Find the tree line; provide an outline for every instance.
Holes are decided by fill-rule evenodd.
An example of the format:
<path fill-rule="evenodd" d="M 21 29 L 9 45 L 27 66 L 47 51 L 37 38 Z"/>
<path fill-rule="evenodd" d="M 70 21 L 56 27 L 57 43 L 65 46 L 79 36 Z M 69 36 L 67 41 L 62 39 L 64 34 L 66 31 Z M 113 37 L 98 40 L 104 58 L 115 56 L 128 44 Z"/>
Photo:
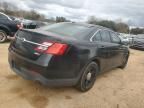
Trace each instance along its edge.
<path fill-rule="evenodd" d="M 17 7 L 14 5 L 10 3 L 4 2 L 0 2 L 0 11 L 10 16 L 20 17 L 23 18 L 33 20 L 44 20 L 45 18 L 45 16 L 37 12 L 33 9 L 29 11 L 22 10 Z"/>
<path fill-rule="evenodd" d="M 138 27 L 130 29 L 128 25 L 128 24 L 121 22 L 116 22 L 108 20 L 102 20 L 98 19 L 94 16 L 90 16 L 87 21 L 87 23 L 94 24 L 106 27 L 111 29 L 115 31 L 116 32 L 125 33 L 129 34 L 128 33 L 136 35 L 139 34 L 144 34 L 144 28 L 140 28 Z"/>
<path fill-rule="evenodd" d="M 144 34 L 144 28 L 137 28 L 139 27 L 131 29 L 130 33 L 135 35 L 140 34 Z"/>
<path fill-rule="evenodd" d="M 4 2 L 0 2 L 0 12 L 2 12 L 10 16 L 20 17 L 26 19 L 33 20 L 37 20 L 51 22 L 58 22 L 56 23 L 61 22 L 67 22 L 71 20 L 69 20 L 64 17 L 58 16 L 54 18 L 52 17 L 48 19 L 42 14 L 39 13 L 33 9 L 28 11 L 22 10 L 20 9 L 14 5 L 10 3 Z"/>
<path fill-rule="evenodd" d="M 91 16 L 89 17 L 87 22 L 91 24 L 94 24 L 106 27 L 111 29 L 117 32 L 124 33 L 129 33 L 129 26 L 126 24 L 122 22 L 117 23 L 113 21 L 107 20 L 102 20 L 98 19 L 94 16 Z"/>

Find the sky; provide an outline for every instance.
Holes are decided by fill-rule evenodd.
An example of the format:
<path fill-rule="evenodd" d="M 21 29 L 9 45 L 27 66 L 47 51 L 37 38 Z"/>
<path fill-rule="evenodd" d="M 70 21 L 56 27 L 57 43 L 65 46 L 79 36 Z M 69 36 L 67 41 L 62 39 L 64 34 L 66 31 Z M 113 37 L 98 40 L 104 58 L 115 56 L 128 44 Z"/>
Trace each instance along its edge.
<path fill-rule="evenodd" d="M 97 18 L 110 20 L 119 21 L 125 22 L 132 26 L 143 26 L 144 28 L 144 0 L 0 0 L 2 2 L 8 2 L 15 5 L 21 9 L 27 10 L 34 9 L 38 12 L 45 15 L 48 18 L 58 16 L 63 16 L 73 21 L 85 21 L 87 20 L 89 16 L 94 16 Z"/>

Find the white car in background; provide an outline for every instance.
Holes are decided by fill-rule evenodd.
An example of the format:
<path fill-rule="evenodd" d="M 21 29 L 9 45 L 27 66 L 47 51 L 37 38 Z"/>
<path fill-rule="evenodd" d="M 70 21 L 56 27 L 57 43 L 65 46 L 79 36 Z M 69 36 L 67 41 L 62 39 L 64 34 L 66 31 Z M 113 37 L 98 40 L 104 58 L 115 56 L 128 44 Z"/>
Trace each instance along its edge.
<path fill-rule="evenodd" d="M 130 43 L 130 41 L 129 37 L 121 34 L 119 34 L 119 36 L 123 42 L 127 45 L 131 44 Z"/>

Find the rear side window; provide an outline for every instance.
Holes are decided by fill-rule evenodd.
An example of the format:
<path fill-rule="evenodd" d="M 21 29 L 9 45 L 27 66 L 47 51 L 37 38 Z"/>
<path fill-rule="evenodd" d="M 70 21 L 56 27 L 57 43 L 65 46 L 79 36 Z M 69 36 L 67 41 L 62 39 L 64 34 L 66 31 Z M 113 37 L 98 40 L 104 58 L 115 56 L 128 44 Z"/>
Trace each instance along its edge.
<path fill-rule="evenodd" d="M 101 41 L 102 40 L 100 32 L 101 31 L 97 32 L 93 38 L 93 41 Z"/>
<path fill-rule="evenodd" d="M 101 33 L 102 41 L 105 42 L 111 42 L 110 34 L 109 31 L 105 30 L 100 31 Z"/>

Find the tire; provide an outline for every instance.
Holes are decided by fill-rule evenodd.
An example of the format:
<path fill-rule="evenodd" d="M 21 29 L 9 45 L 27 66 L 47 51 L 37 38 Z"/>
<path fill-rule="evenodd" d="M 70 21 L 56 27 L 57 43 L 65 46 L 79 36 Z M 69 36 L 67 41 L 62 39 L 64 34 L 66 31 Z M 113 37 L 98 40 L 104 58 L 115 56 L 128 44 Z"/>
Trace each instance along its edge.
<path fill-rule="evenodd" d="M 97 64 L 98 63 L 92 62 L 90 63 L 84 68 L 83 73 L 76 87 L 77 89 L 83 92 L 85 92 L 89 90 L 93 87 L 94 83 L 95 83 L 96 77 L 99 71 L 99 68 Z"/>
<path fill-rule="evenodd" d="M 123 69 L 127 66 L 128 58 L 129 58 L 129 54 L 126 54 L 123 59 L 123 62 L 121 66 L 119 67 L 122 69 Z"/>
<path fill-rule="evenodd" d="M 0 31 L 0 43 L 4 43 L 7 39 L 7 35 L 5 31 L 1 30 Z"/>

